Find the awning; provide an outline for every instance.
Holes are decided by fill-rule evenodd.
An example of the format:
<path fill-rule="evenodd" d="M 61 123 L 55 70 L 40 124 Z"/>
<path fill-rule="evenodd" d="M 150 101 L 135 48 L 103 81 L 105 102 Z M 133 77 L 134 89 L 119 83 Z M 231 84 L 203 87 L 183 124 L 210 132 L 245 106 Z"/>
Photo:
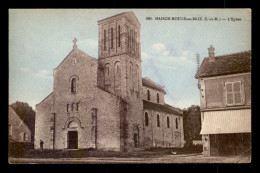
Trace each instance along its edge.
<path fill-rule="evenodd" d="M 204 112 L 204 118 L 202 124 L 202 128 L 200 134 L 215 134 L 236 133 L 246 133 L 251 132 L 251 109 L 242 109 L 240 110 L 232 110 L 214 111 Z"/>

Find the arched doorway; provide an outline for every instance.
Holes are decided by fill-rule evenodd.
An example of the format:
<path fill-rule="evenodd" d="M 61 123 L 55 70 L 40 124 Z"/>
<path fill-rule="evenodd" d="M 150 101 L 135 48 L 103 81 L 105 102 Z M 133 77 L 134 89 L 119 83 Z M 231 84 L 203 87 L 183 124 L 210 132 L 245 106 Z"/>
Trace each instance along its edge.
<path fill-rule="evenodd" d="M 78 127 L 78 123 L 74 121 L 71 121 L 68 125 L 69 132 L 68 130 L 67 136 L 68 146 L 67 144 L 68 149 L 78 149 L 78 131 L 76 130 Z"/>
<path fill-rule="evenodd" d="M 139 127 L 138 126 L 134 126 L 133 131 L 134 146 L 135 148 L 139 148 Z"/>
<path fill-rule="evenodd" d="M 78 149 L 78 132 L 76 131 L 68 131 L 68 149 Z"/>

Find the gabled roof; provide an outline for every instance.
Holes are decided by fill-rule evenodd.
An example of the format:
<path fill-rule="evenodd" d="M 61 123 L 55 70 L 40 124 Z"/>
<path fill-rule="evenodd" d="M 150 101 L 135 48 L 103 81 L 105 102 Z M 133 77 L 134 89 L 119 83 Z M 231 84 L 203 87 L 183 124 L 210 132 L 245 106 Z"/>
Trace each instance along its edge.
<path fill-rule="evenodd" d="M 199 70 L 195 76 L 195 78 L 207 77 L 223 75 L 240 73 L 251 72 L 251 51 L 244 51 L 246 52 L 241 52 L 227 55 L 217 56 L 216 55 L 215 60 L 211 61 L 210 62 L 209 58 L 204 58 Z"/>
<path fill-rule="evenodd" d="M 144 78 L 142 78 L 142 82 L 143 86 L 145 86 L 156 90 L 160 91 L 164 93 L 166 93 L 164 88 L 155 82 L 150 79 L 146 77 Z"/>
<path fill-rule="evenodd" d="M 164 105 L 151 102 L 144 100 L 143 101 L 143 108 L 146 109 L 150 109 L 162 112 L 164 112 L 176 115 L 183 115 L 179 112 L 178 112 L 171 106 Z"/>
<path fill-rule="evenodd" d="M 50 94 L 43 99 L 40 103 L 36 104 L 36 106 L 40 104 L 46 100 L 48 98 L 52 96 L 53 92 L 50 93 Z"/>
<path fill-rule="evenodd" d="M 16 112 L 10 105 L 8 106 L 9 112 L 9 113 L 16 117 L 16 119 L 18 119 L 21 123 L 22 121 L 23 126 L 29 131 L 31 132 L 31 131 L 27 125 L 26 124 Z M 9 116 L 11 116 L 10 114 Z"/>
<path fill-rule="evenodd" d="M 77 48 L 75 49 L 73 49 L 61 62 L 55 69 L 58 69 L 59 68 L 61 64 L 63 64 L 64 61 L 73 53 L 78 53 L 82 55 L 86 56 L 92 59 L 97 61 L 97 59 L 93 57 L 90 56 L 81 50 Z"/>

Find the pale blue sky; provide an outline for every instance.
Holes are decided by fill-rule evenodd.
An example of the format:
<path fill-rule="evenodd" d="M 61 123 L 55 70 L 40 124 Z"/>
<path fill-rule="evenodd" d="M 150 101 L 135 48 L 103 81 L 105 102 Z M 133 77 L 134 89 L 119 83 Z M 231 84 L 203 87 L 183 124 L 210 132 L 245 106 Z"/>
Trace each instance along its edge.
<path fill-rule="evenodd" d="M 141 24 L 141 41 L 142 63 L 142 71 L 143 77 L 148 77 L 161 85 L 165 86 L 167 94 L 165 98 L 167 103 L 175 107 L 186 108 L 193 104 L 200 105 L 200 101 L 199 92 L 197 86 L 197 81 L 194 77 L 196 70 L 196 53 L 200 53 L 201 61 L 208 56 L 208 52 L 207 48 L 212 44 L 215 48 L 215 55 L 220 55 L 251 50 L 251 15 L 250 10 L 246 9 L 241 10 L 233 9 L 212 10 L 184 9 L 180 10 L 174 9 L 166 9 L 162 10 L 156 9 L 119 9 L 93 10 L 85 9 L 80 10 L 76 9 L 28 10 L 17 9 L 9 11 L 9 105 L 17 100 L 29 103 L 35 110 L 35 105 L 52 92 L 53 88 L 53 71 L 72 49 L 73 45 L 72 41 L 75 36 L 78 40 L 78 48 L 93 57 L 98 58 L 98 20 L 103 19 L 122 12 L 133 11 Z M 229 17 L 241 18 L 241 21 L 180 21 L 168 20 L 160 21 L 156 20 L 148 21 L 145 17 L 219 17 L 227 19 Z"/>

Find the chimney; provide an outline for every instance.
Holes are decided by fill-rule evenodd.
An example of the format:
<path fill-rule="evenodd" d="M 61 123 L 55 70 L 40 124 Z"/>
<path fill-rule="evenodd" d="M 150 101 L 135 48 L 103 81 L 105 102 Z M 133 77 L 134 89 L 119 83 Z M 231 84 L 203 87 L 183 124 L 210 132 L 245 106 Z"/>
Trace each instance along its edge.
<path fill-rule="evenodd" d="M 215 52 L 214 54 L 215 49 L 211 44 L 209 49 L 208 47 L 209 56 L 209 60 L 212 61 L 216 60 L 215 59 Z"/>

